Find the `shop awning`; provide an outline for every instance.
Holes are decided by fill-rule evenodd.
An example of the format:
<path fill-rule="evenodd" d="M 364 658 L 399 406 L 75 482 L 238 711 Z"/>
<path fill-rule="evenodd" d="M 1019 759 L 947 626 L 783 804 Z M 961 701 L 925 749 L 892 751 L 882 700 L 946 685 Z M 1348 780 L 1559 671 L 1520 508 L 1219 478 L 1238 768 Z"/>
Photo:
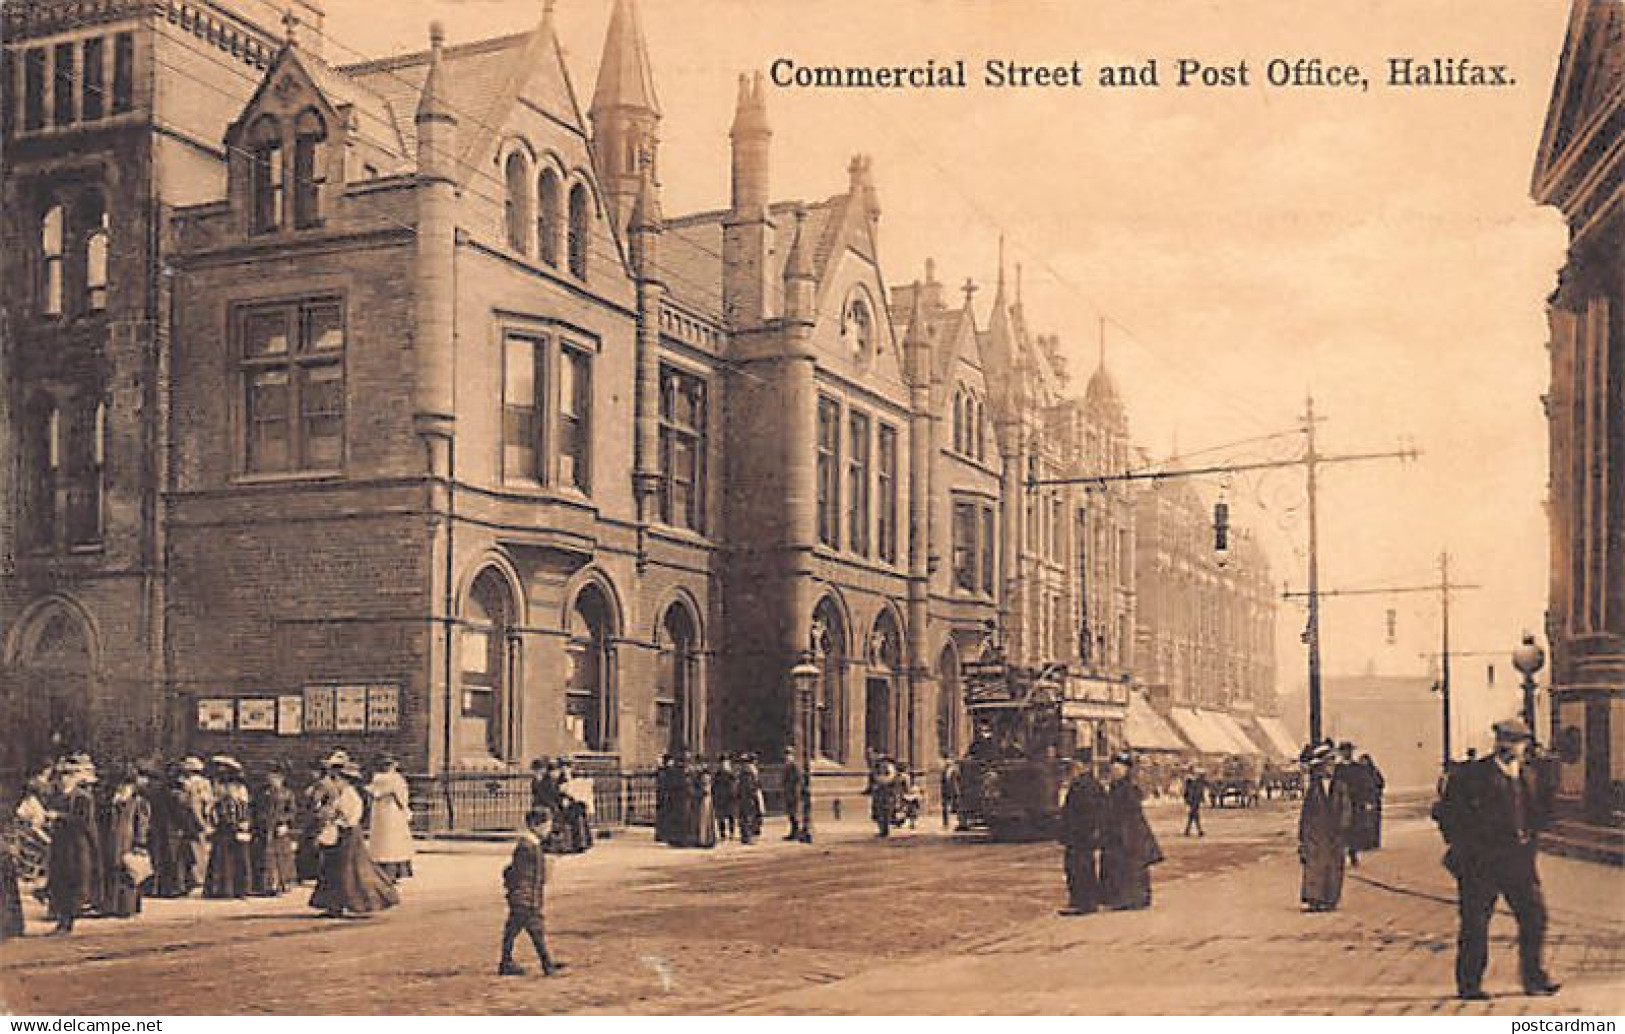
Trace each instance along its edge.
<path fill-rule="evenodd" d="M 1209 712 L 1208 716 L 1231 743 L 1229 753 L 1241 755 L 1257 755 L 1261 753 L 1258 746 L 1246 735 L 1235 719 L 1228 712 Z"/>
<path fill-rule="evenodd" d="M 1176 729 L 1201 753 L 1224 755 L 1234 753 L 1228 736 L 1210 720 L 1209 715 L 1196 709 L 1175 707 L 1170 710 L 1170 717 Z"/>
<path fill-rule="evenodd" d="M 1253 726 L 1262 734 L 1263 740 L 1270 748 L 1269 753 L 1288 759 L 1297 758 L 1300 748 L 1294 744 L 1294 740 L 1278 717 L 1268 716 L 1254 716 Z"/>
<path fill-rule="evenodd" d="M 1151 750 L 1182 751 L 1186 749 L 1185 743 L 1162 719 L 1140 693 L 1130 694 L 1125 730 L 1125 736 L 1130 747 L 1135 749 Z"/>
<path fill-rule="evenodd" d="M 1061 706 L 1061 715 L 1063 719 L 1073 719 L 1122 721 L 1126 718 L 1124 705 L 1105 702 L 1074 700 L 1064 700 Z"/>

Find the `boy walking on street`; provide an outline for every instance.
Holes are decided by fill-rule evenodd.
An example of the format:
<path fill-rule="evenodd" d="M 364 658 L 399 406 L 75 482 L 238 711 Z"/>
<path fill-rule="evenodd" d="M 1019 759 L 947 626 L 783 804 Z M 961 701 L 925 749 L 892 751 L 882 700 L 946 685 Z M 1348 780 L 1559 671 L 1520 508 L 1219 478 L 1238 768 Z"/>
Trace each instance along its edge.
<path fill-rule="evenodd" d="M 528 812 L 525 820 L 526 828 L 515 844 L 512 860 L 503 873 L 506 898 L 509 910 L 502 937 L 498 974 L 504 976 L 523 976 L 527 971 L 513 959 L 513 949 L 520 931 L 529 935 L 545 976 L 552 976 L 567 964 L 551 959 L 546 947 L 543 918 L 544 890 L 553 863 L 543 850 L 552 830 L 554 816 L 550 810 L 538 809 Z"/>

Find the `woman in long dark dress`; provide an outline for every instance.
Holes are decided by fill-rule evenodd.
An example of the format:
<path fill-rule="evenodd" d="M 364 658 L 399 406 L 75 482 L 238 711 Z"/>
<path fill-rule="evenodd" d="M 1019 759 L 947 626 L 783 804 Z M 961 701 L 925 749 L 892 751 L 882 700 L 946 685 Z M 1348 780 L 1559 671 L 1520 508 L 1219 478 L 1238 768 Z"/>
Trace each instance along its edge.
<path fill-rule="evenodd" d="M 338 767 L 331 802 L 317 815 L 323 825 L 318 841 L 323 845 L 318 882 L 309 903 L 325 916 L 363 915 L 389 908 L 399 903 L 398 891 L 368 853 L 362 833 L 365 805 L 358 788 L 362 772 L 347 760 Z"/>
<path fill-rule="evenodd" d="M 582 853 L 589 849 L 594 842 L 585 802 L 572 793 L 571 772 L 568 763 L 560 761 L 555 768 L 555 781 L 559 798 L 562 831 L 558 836 L 559 853 Z"/>
<path fill-rule="evenodd" d="M 701 759 L 697 759 L 689 775 L 692 804 L 693 825 L 690 831 L 690 843 L 692 847 L 708 849 L 717 845 L 717 825 L 711 774 Z"/>
<path fill-rule="evenodd" d="M 0 941 L 24 935 L 24 920 L 19 885 L 16 851 L 14 844 L 14 829 L 17 821 L 13 815 L 0 815 Z"/>
<path fill-rule="evenodd" d="M 218 757 L 213 760 L 220 779 L 214 806 L 214 827 L 204 891 L 206 898 L 245 898 L 252 890 L 251 862 L 252 819 L 249 795 L 240 763 L 229 757 Z"/>
<path fill-rule="evenodd" d="M 60 775 L 63 798 L 53 825 L 47 887 L 48 914 L 56 923 L 55 933 L 70 933 L 78 916 L 94 905 L 102 884 L 96 803 L 91 791 L 97 776 L 87 759 L 79 759 L 66 766 Z"/>
<path fill-rule="evenodd" d="M 1100 878 L 1106 907 L 1119 910 L 1148 909 L 1152 899 L 1150 867 L 1162 861 L 1164 856 L 1144 814 L 1142 793 L 1132 778 L 1133 756 L 1125 751 L 1113 756 L 1100 833 Z"/>
<path fill-rule="evenodd" d="M 1330 748 L 1316 747 L 1310 759 L 1298 829 L 1299 853 L 1302 870 L 1300 897 L 1308 911 L 1321 912 L 1334 910 L 1340 902 L 1344 878 L 1350 828 L 1353 812 L 1346 784 L 1333 778 L 1331 768 L 1334 756 Z"/>
<path fill-rule="evenodd" d="M 278 762 L 267 772 L 265 784 L 254 802 L 252 852 L 254 876 L 254 893 L 264 896 L 280 896 L 296 879 L 294 836 L 297 808 L 296 798 L 286 785 L 286 766 Z"/>
<path fill-rule="evenodd" d="M 122 779 L 110 799 L 103 848 L 103 891 L 101 911 L 104 916 L 126 918 L 140 913 L 142 905 L 142 885 L 151 875 L 150 835 L 151 805 L 146 794 L 145 778 L 132 770 Z"/>

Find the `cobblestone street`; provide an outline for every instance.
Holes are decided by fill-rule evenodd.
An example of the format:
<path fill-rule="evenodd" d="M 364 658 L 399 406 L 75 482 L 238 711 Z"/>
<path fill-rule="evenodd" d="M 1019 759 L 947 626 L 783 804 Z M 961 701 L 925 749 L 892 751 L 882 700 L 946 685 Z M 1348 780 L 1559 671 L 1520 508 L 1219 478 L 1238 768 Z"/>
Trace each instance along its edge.
<path fill-rule="evenodd" d="M 88 921 L 69 939 L 28 938 L 5 946 L 4 1007 L 22 1013 L 876 1013 L 1617 1013 L 1625 1009 L 1625 873 L 1556 857 L 1542 862 L 1553 915 L 1550 960 L 1565 989 L 1555 1000 L 1517 997 L 1510 917 L 1496 919 L 1488 982 L 1496 1000 L 1467 1008 L 1450 997 L 1455 915 L 1432 824 L 1416 816 L 1391 821 L 1387 849 L 1366 859 L 1349 883 L 1342 912 L 1316 916 L 1298 912 L 1289 806 L 1210 814 L 1207 838 L 1181 838 L 1178 812 L 1164 805 L 1152 813 L 1169 858 L 1157 871 L 1156 905 L 1151 912 L 1060 918 L 1059 849 L 1049 844 L 993 845 L 923 829 L 880 844 L 858 823 L 824 824 L 813 848 L 771 839 L 750 849 L 728 844 L 715 852 L 672 851 L 651 843 L 646 829 L 613 839 L 585 856 L 563 859 L 549 906 L 550 942 L 572 967 L 558 979 L 492 976 L 502 913 L 499 874 L 507 851 L 494 844 L 431 845 L 399 908 L 369 921 L 321 921 L 304 908 L 304 892 L 274 902 L 153 901 L 141 919 Z M 36 910 L 29 933 L 47 929 Z"/>

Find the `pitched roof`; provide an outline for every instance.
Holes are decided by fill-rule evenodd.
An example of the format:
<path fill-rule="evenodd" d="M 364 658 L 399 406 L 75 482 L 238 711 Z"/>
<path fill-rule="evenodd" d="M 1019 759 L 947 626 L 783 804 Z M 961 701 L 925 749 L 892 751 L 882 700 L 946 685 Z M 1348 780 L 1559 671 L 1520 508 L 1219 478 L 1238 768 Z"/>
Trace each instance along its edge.
<path fill-rule="evenodd" d="M 522 97 L 562 123 L 586 134 L 549 17 L 532 31 L 446 47 L 441 54 L 450 90 L 449 104 L 458 116 L 459 148 L 462 169 L 477 167 L 485 149 L 493 147 L 510 109 Z M 427 75 L 430 53 L 426 50 L 338 67 L 337 72 L 363 85 L 387 101 L 396 118 L 398 131 L 409 154 L 415 154 L 416 135 L 413 117 Z"/>

